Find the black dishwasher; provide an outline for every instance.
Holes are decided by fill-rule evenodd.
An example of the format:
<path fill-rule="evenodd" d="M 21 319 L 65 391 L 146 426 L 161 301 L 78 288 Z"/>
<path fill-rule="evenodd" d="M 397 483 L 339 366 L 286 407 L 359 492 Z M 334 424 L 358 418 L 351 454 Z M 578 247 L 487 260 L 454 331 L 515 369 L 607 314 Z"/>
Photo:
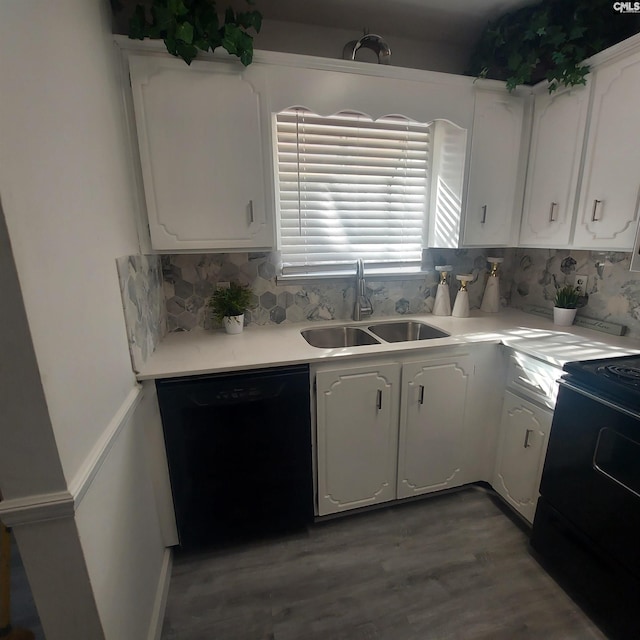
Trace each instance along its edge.
<path fill-rule="evenodd" d="M 234 543 L 304 527 L 313 517 L 312 460 L 309 371 L 307 365 L 157 380 L 156 384 L 163 426 L 176 517 L 181 547 L 190 549 L 219 544 Z"/>

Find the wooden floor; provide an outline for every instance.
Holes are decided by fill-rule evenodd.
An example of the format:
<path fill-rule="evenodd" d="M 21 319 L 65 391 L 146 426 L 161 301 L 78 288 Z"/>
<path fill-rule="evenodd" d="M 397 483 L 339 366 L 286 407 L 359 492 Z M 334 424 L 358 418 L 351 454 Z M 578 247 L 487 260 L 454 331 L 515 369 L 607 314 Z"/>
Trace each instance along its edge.
<path fill-rule="evenodd" d="M 221 551 L 175 558 L 162 639 L 167 640 L 558 640 L 586 640 L 606 638 L 528 554 L 526 533 L 499 509 L 495 499 L 478 487 L 316 525 L 308 533 Z"/>

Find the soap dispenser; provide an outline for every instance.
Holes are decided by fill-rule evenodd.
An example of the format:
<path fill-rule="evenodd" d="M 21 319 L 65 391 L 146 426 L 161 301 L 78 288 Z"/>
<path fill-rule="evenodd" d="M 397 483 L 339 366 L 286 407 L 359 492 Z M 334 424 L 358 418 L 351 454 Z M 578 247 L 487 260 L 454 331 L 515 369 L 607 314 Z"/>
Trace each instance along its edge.
<path fill-rule="evenodd" d="M 436 266 L 435 269 L 440 272 L 440 281 L 437 288 L 436 296 L 432 314 L 438 316 L 447 316 L 451 315 L 451 305 L 449 288 L 447 280 L 448 273 L 452 270 L 452 265 L 445 265 L 443 266 Z"/>
<path fill-rule="evenodd" d="M 469 281 L 473 280 L 473 274 L 460 274 L 455 277 L 460 283 L 460 288 L 457 294 L 451 316 L 463 318 L 469 317 L 469 296 L 467 288 L 467 285 Z"/>
<path fill-rule="evenodd" d="M 485 312 L 495 313 L 499 311 L 500 307 L 500 295 L 498 269 L 498 265 L 503 262 L 503 258 L 495 257 L 487 257 L 487 261 L 492 264 L 491 271 L 488 278 L 485 289 L 480 309 Z"/>

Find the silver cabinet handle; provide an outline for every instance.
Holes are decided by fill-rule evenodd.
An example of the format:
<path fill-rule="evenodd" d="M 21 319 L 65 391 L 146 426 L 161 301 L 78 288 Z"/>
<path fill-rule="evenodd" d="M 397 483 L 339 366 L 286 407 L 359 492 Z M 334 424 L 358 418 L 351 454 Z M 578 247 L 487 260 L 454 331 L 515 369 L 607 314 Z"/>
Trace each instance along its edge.
<path fill-rule="evenodd" d="M 382 408 L 382 391 L 383 390 L 379 389 L 377 391 L 377 401 L 376 406 L 377 404 L 377 409 L 379 412 Z"/>
<path fill-rule="evenodd" d="M 483 224 L 486 222 L 487 212 L 487 205 L 483 205 L 482 208 L 482 213 L 481 224 Z"/>
<path fill-rule="evenodd" d="M 533 430 L 531 429 L 527 429 L 525 434 L 524 447 L 524 448 L 528 448 L 531 446 L 529 442 L 530 436 L 533 432 Z"/>
<path fill-rule="evenodd" d="M 602 203 L 602 200 L 595 199 L 594 201 L 592 213 L 592 221 L 598 221 L 601 219 L 597 217 L 597 211 L 598 205 Z"/>
<path fill-rule="evenodd" d="M 422 405 L 424 404 L 424 393 L 425 389 L 423 385 L 419 385 L 419 404 Z"/>
<path fill-rule="evenodd" d="M 250 224 L 254 224 L 254 213 L 253 200 L 249 200 L 249 220 Z"/>
<path fill-rule="evenodd" d="M 550 206 L 549 221 L 552 222 L 558 221 L 557 220 L 556 216 L 555 218 L 555 213 L 558 206 L 558 203 L 554 202 L 552 202 Z"/>

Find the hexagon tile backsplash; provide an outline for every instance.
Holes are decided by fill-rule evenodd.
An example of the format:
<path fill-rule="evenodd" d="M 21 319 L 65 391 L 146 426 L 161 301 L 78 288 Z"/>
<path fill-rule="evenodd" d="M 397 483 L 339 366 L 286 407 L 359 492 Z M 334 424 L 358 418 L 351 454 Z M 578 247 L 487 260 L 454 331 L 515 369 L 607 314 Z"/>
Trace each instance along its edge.
<path fill-rule="evenodd" d="M 245 322 L 262 325 L 351 318 L 354 299 L 354 279 L 283 285 L 276 283 L 277 253 L 231 253 L 227 254 L 190 254 L 155 256 L 126 256 L 117 260 L 126 323 L 134 370 L 144 363 L 166 332 L 216 328 L 206 304 L 218 282 L 236 281 L 250 286 L 253 290 L 255 307 L 245 315 Z M 480 307 L 487 271 L 486 255 L 504 256 L 505 260 L 501 267 L 501 296 L 503 305 L 521 308 L 525 305 L 551 306 L 555 287 L 571 280 L 576 273 L 589 275 L 588 304 L 578 314 L 625 325 L 631 337 L 640 338 L 640 273 L 629 273 L 630 254 L 517 248 L 519 249 L 427 250 L 425 254 L 426 277 L 400 281 L 367 279 L 367 288 L 376 317 L 431 312 L 439 276 L 432 268 L 439 264 L 452 264 L 454 273 L 471 273 L 475 276 L 469 287 L 471 308 Z M 454 300 L 457 282 L 451 278 L 451 299 Z"/>
<path fill-rule="evenodd" d="M 218 282 L 236 281 L 250 286 L 254 293 L 254 308 L 245 314 L 245 322 L 261 325 L 320 320 L 351 319 L 354 301 L 354 278 L 301 284 L 276 284 L 276 267 L 279 256 L 275 253 L 231 253 L 227 254 L 195 254 L 167 255 L 162 257 L 163 284 L 168 314 L 167 319 L 169 331 L 191 330 L 198 327 L 207 329 L 218 326 L 210 315 L 206 303 Z M 372 301 L 375 316 L 429 312 L 433 305 L 438 277 L 432 265 L 449 263 L 454 265 L 454 273 L 472 272 L 476 276 L 469 287 L 472 307 L 479 307 L 484 286 L 487 250 L 432 250 L 427 255 L 427 275 L 422 278 L 377 281 L 367 277 L 368 293 Z M 458 283 L 452 278 L 452 300 Z M 509 288 L 505 283 L 505 297 Z"/>

